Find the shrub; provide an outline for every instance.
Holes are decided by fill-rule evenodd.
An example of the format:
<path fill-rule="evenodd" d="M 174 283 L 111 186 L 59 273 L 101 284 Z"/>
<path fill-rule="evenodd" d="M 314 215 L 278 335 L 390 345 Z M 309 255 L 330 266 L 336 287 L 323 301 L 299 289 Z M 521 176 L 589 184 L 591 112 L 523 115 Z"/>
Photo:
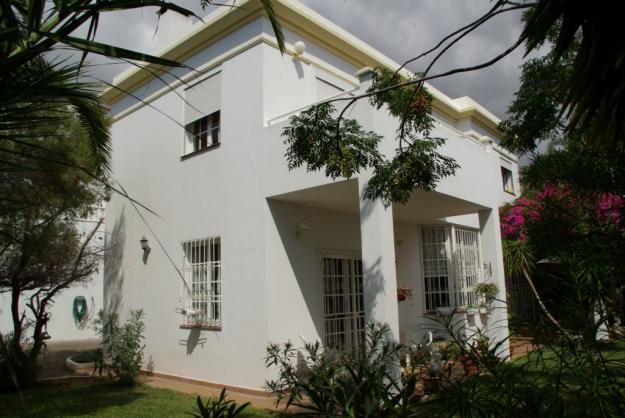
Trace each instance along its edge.
<path fill-rule="evenodd" d="M 413 373 L 407 378 L 403 386 L 399 384 L 399 360 L 400 346 L 390 341 L 390 333 L 388 325 L 367 325 L 364 341 L 359 348 L 348 352 L 341 352 L 331 349 L 326 349 L 318 342 L 306 344 L 302 351 L 296 350 L 290 342 L 282 344 L 270 344 L 267 349 L 266 363 L 268 367 L 278 367 L 278 378 L 267 382 L 267 387 L 277 398 L 277 404 L 284 401 L 287 408 L 292 404 L 317 416 L 367 416 L 371 417 L 392 416 L 412 416 L 417 399 L 415 395 L 416 377 Z"/>
<path fill-rule="evenodd" d="M 8 333 L 3 336 L 0 345 L 0 392 L 9 392 L 18 389 L 23 389 L 33 384 L 39 376 L 40 366 L 36 359 L 33 360 L 30 356 L 24 355 L 20 352 L 15 352 L 12 333 Z M 21 344 L 26 347 L 28 345 L 24 340 Z"/>
<path fill-rule="evenodd" d="M 143 350 L 145 346 L 142 343 L 145 326 L 143 321 L 144 315 L 143 310 L 134 310 L 130 312 L 130 316 L 123 325 L 120 325 L 117 314 L 113 314 L 105 315 L 101 313 L 98 321 L 99 331 L 102 338 L 103 352 L 102 358 L 97 361 L 96 368 L 102 370 L 105 365 L 110 378 L 124 385 L 133 385 L 140 372 L 143 358 Z"/>
<path fill-rule="evenodd" d="M 190 413 L 189 415 L 198 418 L 234 418 L 243 412 L 251 403 L 247 402 L 237 407 L 235 400 L 227 400 L 226 388 L 223 388 L 220 394 L 219 398 L 209 398 L 205 405 L 202 401 L 201 397 L 197 395 L 197 413 Z"/>

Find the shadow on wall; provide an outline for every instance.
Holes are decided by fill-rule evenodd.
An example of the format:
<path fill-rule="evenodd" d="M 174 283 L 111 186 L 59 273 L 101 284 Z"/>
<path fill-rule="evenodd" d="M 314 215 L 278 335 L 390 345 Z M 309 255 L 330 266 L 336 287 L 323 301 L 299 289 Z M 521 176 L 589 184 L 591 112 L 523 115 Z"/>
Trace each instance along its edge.
<path fill-rule="evenodd" d="M 309 241 L 297 239 L 295 232 L 297 223 L 299 218 L 297 212 L 293 210 L 294 206 L 278 201 L 266 199 L 274 222 L 279 233 L 283 248 L 288 258 L 292 273 L 295 277 L 298 285 L 303 296 L 310 316 L 312 318 L 317 335 L 322 336 L 324 331 L 323 318 L 323 309 L 321 297 L 319 295 L 317 279 L 318 268 L 316 264 L 316 257 L 311 257 L 311 252 L 315 253 Z"/>
<path fill-rule="evenodd" d="M 376 204 L 382 205 L 381 201 L 368 199 L 360 200 L 362 198 L 359 198 L 360 210 L 360 216 L 361 222 L 366 221 L 373 213 Z M 392 212 L 392 205 L 385 209 Z"/>
<path fill-rule="evenodd" d="M 299 79 L 303 79 L 305 76 L 304 69 L 302 64 L 300 60 L 295 58 L 292 60 L 297 73 Z"/>
<path fill-rule="evenodd" d="M 179 344 L 186 346 L 186 355 L 192 355 L 195 349 L 199 344 L 203 349 L 206 342 L 207 342 L 207 338 L 201 338 L 201 332 L 202 330 L 198 328 L 194 328 L 189 331 L 189 334 L 186 340 L 180 340 Z"/>
<path fill-rule="evenodd" d="M 363 263 L 363 287 L 365 318 L 366 324 L 373 321 L 378 322 L 383 322 L 375 319 L 386 316 L 384 312 L 377 312 L 378 306 L 378 298 L 387 293 L 384 284 L 384 278 L 381 272 L 380 263 L 381 265 L 381 258 L 378 258 L 372 265 L 368 266 Z"/>
<path fill-rule="evenodd" d="M 105 313 L 120 313 L 123 299 L 123 293 L 124 273 L 122 269 L 123 261 L 123 253 L 125 245 L 126 234 L 125 219 L 125 205 L 120 215 L 116 221 L 108 239 L 104 259 L 104 282 L 103 289 L 104 293 L 103 297 L 104 309 Z"/>

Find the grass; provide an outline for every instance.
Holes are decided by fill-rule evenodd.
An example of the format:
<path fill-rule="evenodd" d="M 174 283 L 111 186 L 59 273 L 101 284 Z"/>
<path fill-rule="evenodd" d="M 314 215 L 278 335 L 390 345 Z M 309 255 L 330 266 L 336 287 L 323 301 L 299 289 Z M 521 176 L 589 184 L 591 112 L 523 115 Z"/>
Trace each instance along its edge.
<path fill-rule="evenodd" d="M 132 387 L 121 387 L 106 383 L 75 385 L 44 386 L 28 390 L 23 393 L 24 399 L 24 406 L 16 393 L 0 395 L 0 416 L 25 418 L 32 417 L 148 417 L 189 417 L 188 413 L 194 412 L 196 403 L 196 396 L 165 389 L 158 389 L 143 385 Z M 246 417 L 276 417 L 280 415 L 272 411 L 255 408 L 249 406 L 241 416 Z"/>

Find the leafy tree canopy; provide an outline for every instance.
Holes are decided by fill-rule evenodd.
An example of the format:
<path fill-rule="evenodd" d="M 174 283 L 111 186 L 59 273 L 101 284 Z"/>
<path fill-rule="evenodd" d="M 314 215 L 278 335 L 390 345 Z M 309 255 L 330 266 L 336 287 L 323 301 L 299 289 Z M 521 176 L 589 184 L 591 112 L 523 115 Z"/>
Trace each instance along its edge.
<path fill-rule="evenodd" d="M 374 132 L 364 130 L 358 121 L 343 117 L 343 112 L 338 115 L 333 104 L 323 103 L 313 107 L 292 118 L 290 124 L 282 132 L 287 148 L 286 156 L 290 169 L 305 166 L 309 172 L 325 169 L 325 174 L 334 179 L 341 177 L 349 178 L 365 170 L 371 170 L 373 174 L 366 189 L 366 197 L 372 199 L 380 198 L 386 206 L 396 202 L 406 202 L 415 188 L 433 190 L 440 179 L 454 173 L 458 166 L 453 159 L 440 154 L 437 150 L 446 140 L 431 135 L 434 124 L 430 111 L 432 97 L 424 88 L 404 87 L 387 89 L 383 93 L 371 95 L 369 101 L 377 109 L 384 107 L 399 121 L 396 138 L 398 145 L 395 155 L 389 160 L 378 148 L 382 137 Z M 399 74 L 380 68 L 375 71 L 369 92 L 378 91 L 397 84 L 400 79 Z"/>

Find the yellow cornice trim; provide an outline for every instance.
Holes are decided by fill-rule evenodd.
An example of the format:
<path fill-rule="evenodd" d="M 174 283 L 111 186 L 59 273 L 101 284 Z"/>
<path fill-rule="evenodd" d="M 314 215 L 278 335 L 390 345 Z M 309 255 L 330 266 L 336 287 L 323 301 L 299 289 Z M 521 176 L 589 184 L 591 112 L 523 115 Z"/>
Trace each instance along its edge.
<path fill-rule="evenodd" d="M 245 0 L 235 8 L 223 8 L 208 16 L 207 20 L 192 32 L 157 55 L 167 59 L 179 62 L 183 62 L 194 54 L 228 35 L 261 15 L 262 11 L 260 2 Z M 114 86 L 107 89 L 101 94 L 101 99 L 106 105 L 111 105 L 123 98 L 126 91 L 133 91 L 155 77 L 152 73 L 161 74 L 171 68 L 153 64 L 145 64 L 145 69 L 137 68 L 132 68 L 123 73 L 114 80 Z"/>
<path fill-rule="evenodd" d="M 286 28 L 301 34 L 325 49 L 357 68 L 368 67 L 384 67 L 394 70 L 398 68 L 398 64 L 328 20 L 295 1 L 285 0 L 273 0 L 273 6 L 280 22 Z M 207 16 L 208 20 L 191 33 L 158 55 L 181 62 L 264 14 L 260 1 L 241 0 L 235 8 L 223 8 Z M 502 137 L 498 127 L 498 121 L 485 114 L 478 107 L 459 108 L 453 104 L 453 100 L 434 89 L 430 89 L 434 94 L 432 106 L 434 110 L 455 121 L 470 119 L 496 137 Z M 154 75 L 147 71 L 136 68 L 123 73 L 115 81 L 115 86 L 104 91 L 101 97 L 103 102 L 108 105 L 113 104 L 125 96 L 125 91 L 133 91 L 152 79 Z M 146 67 L 152 72 L 161 73 L 168 69 L 157 65 L 148 64 Z M 408 71 L 404 70 L 402 75 L 409 77 L 413 75 Z"/>

